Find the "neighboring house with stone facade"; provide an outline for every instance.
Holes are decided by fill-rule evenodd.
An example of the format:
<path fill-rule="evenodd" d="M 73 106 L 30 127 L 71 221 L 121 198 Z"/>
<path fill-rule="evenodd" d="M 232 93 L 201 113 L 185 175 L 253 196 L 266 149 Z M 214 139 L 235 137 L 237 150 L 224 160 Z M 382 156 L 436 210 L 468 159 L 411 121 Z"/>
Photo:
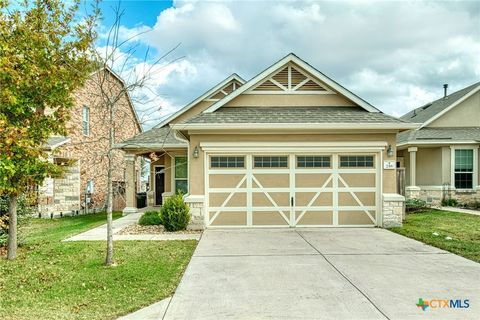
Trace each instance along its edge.
<path fill-rule="evenodd" d="M 451 94 L 446 94 L 446 84 L 444 97 L 413 110 L 400 118 L 404 120 L 422 124 L 418 129 L 400 133 L 397 138 L 397 157 L 399 166 L 406 168 L 406 197 L 419 198 L 433 204 L 440 204 L 443 199 L 453 198 L 461 202 L 480 201 L 479 151 L 480 141 L 480 82 L 479 82 Z"/>
<path fill-rule="evenodd" d="M 90 78 L 83 87 L 74 93 L 75 104 L 70 113 L 70 118 L 67 124 L 68 135 L 51 137 L 45 147 L 51 161 L 61 165 L 65 173 L 59 177 L 47 178 L 42 186 L 38 187 L 38 208 L 40 213 L 45 216 L 78 210 L 85 208 L 99 209 L 104 207 L 107 194 L 107 177 L 108 161 L 107 157 L 109 132 L 108 127 L 108 111 L 105 105 L 105 97 L 115 100 L 115 132 L 114 136 L 115 142 L 120 142 L 143 131 L 122 79 L 109 69 L 102 69 L 92 74 Z M 114 152 L 114 170 L 113 175 L 114 197 L 113 205 L 115 210 L 122 210 L 125 206 L 125 193 L 126 185 L 124 152 L 117 149 Z M 134 184 L 133 189 L 138 190 L 140 169 L 138 160 L 134 165 L 135 171 L 129 182 Z"/>
<path fill-rule="evenodd" d="M 417 125 L 388 116 L 293 54 L 289 54 L 248 81 L 234 74 L 215 86 L 152 129 L 118 144 L 126 153 L 136 157 L 148 157 L 152 160 L 148 204 L 160 206 L 164 200 L 178 190 L 185 194 L 185 201 L 190 207 L 193 218 L 192 225 L 199 228 L 230 227 L 304 227 L 308 226 L 363 227 L 388 227 L 401 225 L 405 198 L 398 194 L 396 188 L 396 136 L 398 132 L 418 127 Z M 135 191 L 127 186 L 127 206 L 124 213 L 137 211 L 134 195 Z"/>

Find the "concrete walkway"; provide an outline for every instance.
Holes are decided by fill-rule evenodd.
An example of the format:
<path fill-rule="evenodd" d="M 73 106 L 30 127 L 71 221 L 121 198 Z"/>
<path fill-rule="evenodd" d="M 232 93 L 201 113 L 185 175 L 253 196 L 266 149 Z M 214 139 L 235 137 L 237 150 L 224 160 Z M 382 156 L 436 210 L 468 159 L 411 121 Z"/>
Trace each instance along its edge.
<path fill-rule="evenodd" d="M 455 212 L 470 214 L 475 215 L 480 215 L 480 211 L 478 210 L 465 209 L 461 208 L 453 207 L 440 207 L 441 210 Z"/>
<path fill-rule="evenodd" d="M 274 229 L 206 230 L 166 311 L 164 320 L 180 319 L 407 319 L 480 319 L 480 264 L 383 229 L 373 228 L 344 228 L 298 229 Z M 470 308 L 435 308 L 434 304 L 424 311 L 416 305 L 420 298 L 426 301 L 433 299 L 445 299 L 462 300 L 469 299 Z"/>
<path fill-rule="evenodd" d="M 119 318 L 116 320 L 153 320 L 162 319 L 171 299 L 171 297 L 165 299 L 151 305 L 147 307 L 141 309 L 135 312 Z"/>
<path fill-rule="evenodd" d="M 113 221 L 113 241 L 128 240 L 150 240 L 154 241 L 175 240 L 200 240 L 200 234 L 196 233 L 190 234 L 191 233 L 181 234 L 149 234 L 127 235 L 117 235 L 116 233 L 128 226 L 137 223 L 139 219 L 145 210 L 141 210 L 140 212 L 130 214 Z M 100 226 L 66 239 L 62 241 L 106 241 L 107 235 L 107 224 L 105 224 Z"/>

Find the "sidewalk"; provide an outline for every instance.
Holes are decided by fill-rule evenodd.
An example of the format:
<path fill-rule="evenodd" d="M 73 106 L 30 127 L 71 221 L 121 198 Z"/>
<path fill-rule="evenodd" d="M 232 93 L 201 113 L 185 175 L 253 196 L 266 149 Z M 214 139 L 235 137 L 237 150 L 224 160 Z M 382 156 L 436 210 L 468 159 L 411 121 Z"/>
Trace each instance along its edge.
<path fill-rule="evenodd" d="M 480 211 L 476 210 L 466 209 L 454 207 L 440 207 L 441 210 L 455 212 L 470 214 L 475 215 L 480 215 Z"/>
<path fill-rule="evenodd" d="M 154 241 L 173 240 L 200 240 L 200 234 L 149 234 L 127 235 L 117 235 L 115 234 L 128 226 L 136 223 L 146 209 L 145 207 L 144 209 L 120 218 L 113 221 L 113 241 L 124 240 L 150 240 Z M 107 225 L 105 224 L 100 226 L 66 239 L 62 241 L 106 241 L 107 237 Z"/>
<path fill-rule="evenodd" d="M 169 297 L 137 311 L 121 317 L 116 320 L 152 320 L 163 319 L 164 315 L 172 297 Z"/>

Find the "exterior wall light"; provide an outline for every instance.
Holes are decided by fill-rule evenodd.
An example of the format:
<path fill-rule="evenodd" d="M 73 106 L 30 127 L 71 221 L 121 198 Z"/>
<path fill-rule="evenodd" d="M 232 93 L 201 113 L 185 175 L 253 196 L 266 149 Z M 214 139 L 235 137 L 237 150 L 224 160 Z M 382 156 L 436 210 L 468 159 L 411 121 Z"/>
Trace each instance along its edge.
<path fill-rule="evenodd" d="M 193 151 L 193 156 L 194 158 L 198 158 L 199 156 L 199 150 L 198 146 L 195 146 L 194 150 Z"/>
<path fill-rule="evenodd" d="M 394 153 L 393 149 L 391 145 L 389 145 L 387 150 L 387 154 L 390 158 L 391 157 L 395 154 Z"/>

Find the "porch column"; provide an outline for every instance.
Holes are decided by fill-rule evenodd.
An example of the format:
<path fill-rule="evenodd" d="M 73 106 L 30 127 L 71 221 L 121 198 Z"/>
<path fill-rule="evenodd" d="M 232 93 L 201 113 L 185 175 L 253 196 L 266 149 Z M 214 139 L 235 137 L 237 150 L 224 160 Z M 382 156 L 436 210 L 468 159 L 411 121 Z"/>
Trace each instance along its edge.
<path fill-rule="evenodd" d="M 416 153 L 418 150 L 418 148 L 416 147 L 409 147 L 408 150 L 410 157 L 410 183 L 409 187 L 416 187 Z"/>
<path fill-rule="evenodd" d="M 126 187 L 125 194 L 126 206 L 123 211 L 123 216 L 131 213 L 139 212 L 136 205 L 136 175 L 135 164 L 136 156 L 133 154 L 125 154 L 124 159 L 126 168 L 125 175 L 125 183 Z"/>

